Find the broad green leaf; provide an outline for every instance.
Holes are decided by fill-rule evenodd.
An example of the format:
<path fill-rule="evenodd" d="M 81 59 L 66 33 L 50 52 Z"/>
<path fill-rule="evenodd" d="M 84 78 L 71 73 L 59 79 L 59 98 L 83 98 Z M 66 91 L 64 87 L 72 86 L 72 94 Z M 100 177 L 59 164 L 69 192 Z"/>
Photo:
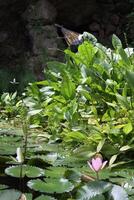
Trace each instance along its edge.
<path fill-rule="evenodd" d="M 18 200 L 21 195 L 22 194 L 18 191 L 13 189 L 7 189 L 9 190 L 4 190 L 0 191 L 0 200 Z"/>
<path fill-rule="evenodd" d="M 72 81 L 68 76 L 64 76 L 63 79 L 61 87 L 61 93 L 64 97 L 66 99 L 72 99 L 75 95 L 75 85 Z"/>
<path fill-rule="evenodd" d="M 79 189 L 77 193 L 77 198 L 75 199 L 80 200 L 91 200 L 92 198 L 98 196 L 96 195 L 100 195 L 110 190 L 112 186 L 110 183 L 100 181 L 96 182 L 98 181 L 94 181 L 92 182 L 87 184 L 83 186 Z"/>
<path fill-rule="evenodd" d="M 87 137 L 82 133 L 78 131 L 70 131 L 72 132 L 68 132 L 64 138 L 65 141 L 68 142 L 74 141 L 83 142 L 81 141 L 86 140 Z"/>
<path fill-rule="evenodd" d="M 132 130 L 133 128 L 131 122 L 127 123 L 129 124 L 125 124 L 125 127 L 124 125 L 123 130 L 125 134 L 129 134 Z"/>
<path fill-rule="evenodd" d="M 126 53 L 123 48 L 120 48 L 119 50 L 119 54 L 120 54 L 122 59 L 125 64 L 129 66 L 130 65 L 131 65 L 130 61 Z"/>
<path fill-rule="evenodd" d="M 126 75 L 128 84 L 129 84 L 132 89 L 134 89 L 134 72 L 132 71 L 127 71 Z"/>
<path fill-rule="evenodd" d="M 110 166 L 114 163 L 117 158 L 118 154 L 114 155 L 110 158 L 109 165 Z"/>
<path fill-rule="evenodd" d="M 100 152 L 105 142 L 105 139 L 104 139 L 100 141 L 97 147 L 97 152 Z"/>
<path fill-rule="evenodd" d="M 61 167 L 49 167 L 46 171 L 45 169 L 45 173 L 46 177 L 57 178 L 63 177 L 65 173 L 66 169 L 67 168 Z"/>
<path fill-rule="evenodd" d="M 122 44 L 120 39 L 114 34 L 113 33 L 112 40 L 112 44 L 114 48 L 114 49 L 118 49 L 122 48 Z"/>
<path fill-rule="evenodd" d="M 51 71 L 55 71 L 53 72 L 64 74 L 66 70 L 66 65 L 67 64 L 56 61 L 49 61 L 51 62 L 47 62 L 47 66 L 50 70 L 51 68 Z"/>
<path fill-rule="evenodd" d="M 120 149 L 120 151 L 126 151 L 132 148 L 131 146 L 127 145 L 126 146 L 122 146 Z"/>
<path fill-rule="evenodd" d="M 28 112 L 28 115 L 33 116 L 40 113 L 42 110 L 43 109 L 40 109 L 36 110 L 32 110 Z"/>
<path fill-rule="evenodd" d="M 94 44 L 98 43 L 97 42 L 97 40 L 95 36 L 87 32 L 84 32 L 82 35 L 82 37 L 83 39 L 88 41 Z"/>
<path fill-rule="evenodd" d="M 110 198 L 111 196 L 113 200 L 128 200 L 128 196 L 125 190 L 121 187 L 117 185 L 114 185 L 110 193 Z"/>
<path fill-rule="evenodd" d="M 40 168 L 32 166 L 24 165 L 22 165 L 22 175 L 21 172 L 21 168 L 19 164 L 19 166 L 12 166 L 5 169 L 5 173 L 8 175 L 15 177 L 18 177 L 19 179 L 20 175 L 21 174 L 21 177 L 28 176 L 26 177 L 32 178 L 37 177 L 44 176 L 44 170 Z"/>
<path fill-rule="evenodd" d="M 58 153 L 56 152 L 51 152 L 43 156 L 42 154 L 42 159 L 47 162 L 51 164 L 53 164 L 56 160 L 58 156 Z"/>
<path fill-rule="evenodd" d="M 34 190 L 36 191 L 48 193 L 62 193 L 72 191 L 73 187 L 74 188 L 73 184 L 66 179 L 62 178 L 58 179 L 45 178 L 47 179 L 44 179 L 44 181 L 40 180 L 41 179 L 32 180 L 28 182 L 28 187 L 29 187 Z"/>
<path fill-rule="evenodd" d="M 131 169 L 127 168 L 129 169 L 126 168 L 124 169 L 119 169 L 119 170 L 112 173 L 112 176 L 118 177 L 118 176 L 126 178 L 127 177 L 129 179 L 133 177 L 134 176 L 134 172 L 133 168 Z"/>
<path fill-rule="evenodd" d="M 116 94 L 116 97 L 118 102 L 122 107 L 129 108 L 129 103 L 126 97 L 123 96 L 119 94 Z"/>

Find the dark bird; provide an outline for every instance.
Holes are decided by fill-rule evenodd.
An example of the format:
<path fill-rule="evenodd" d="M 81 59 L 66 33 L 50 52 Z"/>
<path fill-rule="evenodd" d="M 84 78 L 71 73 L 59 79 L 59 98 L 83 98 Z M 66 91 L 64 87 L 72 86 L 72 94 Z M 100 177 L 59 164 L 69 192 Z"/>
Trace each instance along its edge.
<path fill-rule="evenodd" d="M 64 36 L 64 38 L 67 44 L 73 52 L 77 52 L 78 47 L 83 41 L 82 36 L 83 35 L 78 33 L 65 28 L 63 26 L 56 24 L 54 25 L 59 28 L 60 28 L 61 31 Z"/>

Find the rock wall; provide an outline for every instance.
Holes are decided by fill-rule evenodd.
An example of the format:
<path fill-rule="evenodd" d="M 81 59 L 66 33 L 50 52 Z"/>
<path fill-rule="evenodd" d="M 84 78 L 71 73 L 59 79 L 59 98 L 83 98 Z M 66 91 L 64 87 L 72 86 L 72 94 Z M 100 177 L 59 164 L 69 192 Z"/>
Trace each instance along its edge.
<path fill-rule="evenodd" d="M 16 0 L 0 0 L 0 15 L 1 19 L 0 24 L 0 68 L 7 68 L 13 70 L 20 66 L 26 68 L 30 68 L 36 76 L 39 81 L 45 77 L 42 72 L 48 60 L 56 59 L 59 60 L 63 59 L 63 55 L 64 55 L 62 51 L 65 47 L 64 40 L 58 35 L 57 28 L 53 25 L 56 23 L 63 25 L 65 27 L 73 30 L 79 32 L 87 31 L 95 35 L 99 40 L 101 42 L 109 46 L 111 43 L 111 35 L 114 33 L 118 35 L 122 40 L 124 38 L 123 33 L 125 25 L 126 27 L 127 20 L 126 16 L 132 9 L 132 4 L 129 3 L 129 0 L 122 1 L 118 0 L 59 0 L 22 0 L 24 1 Z"/>

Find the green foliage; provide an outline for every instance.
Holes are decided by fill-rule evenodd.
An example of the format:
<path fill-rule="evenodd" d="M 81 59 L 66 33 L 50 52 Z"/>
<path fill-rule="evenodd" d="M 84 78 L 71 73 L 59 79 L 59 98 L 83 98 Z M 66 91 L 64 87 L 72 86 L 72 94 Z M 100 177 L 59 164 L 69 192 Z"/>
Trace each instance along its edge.
<path fill-rule="evenodd" d="M 78 200 L 85 200 L 85 199 L 89 200 L 97 196 L 98 197 L 109 190 L 111 188 L 111 184 L 103 182 L 92 182 L 88 184 L 83 186 L 78 190 L 77 197 Z"/>
<path fill-rule="evenodd" d="M 20 192 L 12 189 L 8 189 L 10 190 L 4 190 L 0 191 L 0 199 L 3 200 L 15 200 L 19 199 L 19 198 L 21 194 Z"/>
<path fill-rule="evenodd" d="M 23 179 L 25 175 L 30 179 L 27 184 L 29 188 L 42 194 L 38 199 L 59 199 L 63 200 L 67 199 L 104 200 L 116 200 L 120 199 L 125 200 L 134 196 L 133 170 L 132 170 L 134 162 L 133 158 L 134 148 L 134 92 L 133 88 L 134 84 L 133 77 L 134 65 L 134 54 L 130 48 L 123 49 L 121 41 L 117 36 L 113 35 L 112 42 L 114 50 L 109 49 L 98 43 L 96 39 L 87 33 L 82 33 L 85 40 L 79 47 L 77 53 L 73 53 L 69 49 L 65 50 L 66 62 L 62 63 L 57 61 L 49 62 L 46 72 L 46 80 L 38 82 L 30 83 L 23 94 L 22 100 L 17 100 L 16 93 L 12 94 L 3 94 L 0 101 L 1 113 L 1 119 L 4 119 L 17 121 L 19 126 L 22 125 L 22 129 L 21 134 L 17 128 L 13 129 L 14 135 L 11 129 L 7 130 L 2 127 L 0 137 L 1 141 L 0 153 L 4 163 L 13 164 L 13 158 L 15 155 L 17 146 L 21 148 L 25 158 L 24 161 L 25 165 L 9 166 L 5 171 L 7 175 Z M 99 173 L 99 178 L 104 181 L 91 181 L 96 179 L 96 174 L 89 169 L 87 162 L 97 153 L 102 153 L 104 160 L 108 160 L 107 170 L 104 170 Z M 7 160 L 7 155 L 13 156 Z M 47 196 L 50 192 L 51 196 Z"/>
<path fill-rule="evenodd" d="M 118 200 L 123 199 L 124 200 L 128 200 L 128 196 L 126 191 L 121 187 L 117 185 L 114 185 L 110 193 L 110 198 L 111 196 L 113 200 Z"/>
<path fill-rule="evenodd" d="M 77 194 L 77 198 L 75 199 L 86 200 L 98 200 L 96 199 L 103 200 L 107 199 L 114 200 L 118 200 L 122 199 L 123 200 L 128 200 L 128 196 L 126 191 L 121 187 L 117 185 L 113 185 L 109 183 L 105 182 L 91 182 L 86 185 L 82 186 L 78 191 Z"/>
<path fill-rule="evenodd" d="M 20 177 L 20 173 L 21 174 L 21 177 L 28 176 L 26 177 L 32 178 L 37 177 L 44 176 L 44 171 L 41 169 L 34 166 L 22 165 L 22 175 L 21 173 L 21 169 L 20 166 L 11 166 L 5 169 L 5 173 L 8 175 L 15 177 Z"/>
<path fill-rule="evenodd" d="M 73 184 L 66 179 L 62 178 L 58 179 L 59 178 L 53 179 L 46 178 L 44 181 L 38 179 L 29 181 L 28 184 L 29 187 L 34 190 L 37 191 L 48 193 L 56 193 L 54 192 L 59 193 L 70 192 L 74 188 Z"/>
<path fill-rule="evenodd" d="M 23 66 L 16 65 L 16 69 L 8 69 L 4 67 L 2 68 L 4 69 L 0 69 L 0 78 L 1 82 L 0 87 L 0 94 L 2 94 L 4 92 L 13 92 L 17 91 L 21 96 L 21 94 L 24 90 L 24 89 L 30 81 L 31 82 L 32 82 L 36 80 L 35 76 L 32 71 L 33 70 L 30 70 L 25 67 L 25 70 Z"/>

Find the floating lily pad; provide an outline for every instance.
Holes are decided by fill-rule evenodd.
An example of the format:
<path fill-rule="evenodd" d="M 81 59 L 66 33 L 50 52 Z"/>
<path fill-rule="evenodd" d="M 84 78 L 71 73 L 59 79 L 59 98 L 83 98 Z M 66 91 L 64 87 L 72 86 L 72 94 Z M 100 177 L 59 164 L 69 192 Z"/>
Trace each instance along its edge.
<path fill-rule="evenodd" d="M 21 195 L 22 194 L 18 191 L 11 189 L 7 190 L 4 190 L 0 191 L 0 200 L 18 200 Z"/>
<path fill-rule="evenodd" d="M 111 195 L 112 199 L 117 200 L 128 200 L 128 196 L 127 193 L 123 187 L 122 189 L 122 187 L 117 185 L 113 185 L 113 187 L 110 193 L 110 197 Z"/>
<path fill-rule="evenodd" d="M 44 176 L 44 170 L 40 168 L 32 166 L 27 165 L 23 165 L 22 168 L 22 177 L 26 176 L 30 178 L 41 177 L 39 176 Z M 18 177 L 19 179 L 21 171 L 21 170 L 20 166 L 13 166 L 6 168 L 5 171 L 6 174 L 14 177 Z"/>
<path fill-rule="evenodd" d="M 110 190 L 112 186 L 111 184 L 106 182 L 100 181 L 101 182 L 95 181 L 90 183 L 89 183 L 83 186 L 79 189 L 77 193 L 77 198 L 75 199 L 80 200 L 91 200 L 91 199 L 96 197 L 97 195 L 101 195 L 106 192 Z"/>
<path fill-rule="evenodd" d="M 73 187 L 74 188 L 73 184 L 66 179 L 62 178 L 58 179 L 51 179 L 47 178 L 46 177 L 45 182 L 39 179 L 35 180 L 32 180 L 28 182 L 28 187 L 29 187 L 34 190 L 36 191 L 48 193 L 62 193 L 72 191 Z"/>
<path fill-rule="evenodd" d="M 47 173 L 45 173 L 47 177 L 59 178 L 64 176 L 66 169 L 67 168 L 61 167 L 50 167 L 49 169 L 45 171 Z"/>

